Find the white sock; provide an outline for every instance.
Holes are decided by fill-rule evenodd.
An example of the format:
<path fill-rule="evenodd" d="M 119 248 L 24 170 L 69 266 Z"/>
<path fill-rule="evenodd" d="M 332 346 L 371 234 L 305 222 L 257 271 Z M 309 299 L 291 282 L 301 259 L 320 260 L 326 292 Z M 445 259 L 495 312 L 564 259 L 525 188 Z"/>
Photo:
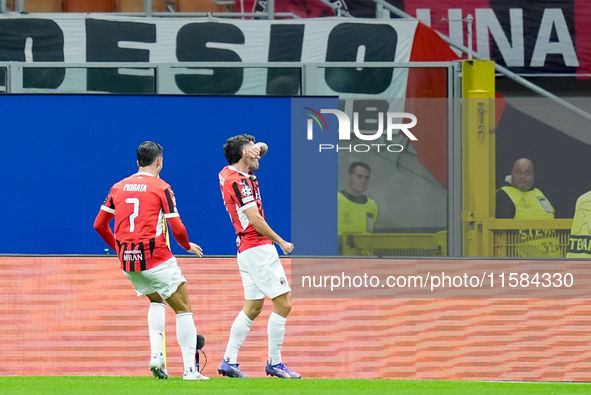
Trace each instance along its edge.
<path fill-rule="evenodd" d="M 151 302 L 148 314 L 149 338 L 150 338 L 151 354 L 153 356 L 162 354 L 163 348 L 162 340 L 165 329 L 165 313 L 166 305 L 161 303 Z"/>
<path fill-rule="evenodd" d="M 253 321 L 241 310 L 234 322 L 231 328 L 230 336 L 224 357 L 225 361 L 231 364 L 236 364 L 239 350 L 246 338 L 248 334 Z"/>
<path fill-rule="evenodd" d="M 196 351 L 197 333 L 193 318 L 193 313 L 189 312 L 176 314 L 177 320 L 176 324 L 177 338 L 178 342 L 181 349 L 185 372 L 190 369 L 195 370 L 195 359 Z"/>
<path fill-rule="evenodd" d="M 281 363 L 281 350 L 284 338 L 286 318 L 274 312 L 270 315 L 267 329 L 268 335 L 269 361 L 269 365 L 273 366 L 274 365 Z"/>

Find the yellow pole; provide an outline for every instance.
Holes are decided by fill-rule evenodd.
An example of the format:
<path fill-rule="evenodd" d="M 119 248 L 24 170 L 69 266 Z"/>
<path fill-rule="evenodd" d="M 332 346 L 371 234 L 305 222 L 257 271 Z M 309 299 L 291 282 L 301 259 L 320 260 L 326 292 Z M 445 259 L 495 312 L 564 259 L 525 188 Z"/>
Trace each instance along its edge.
<path fill-rule="evenodd" d="M 468 60 L 462 62 L 462 108 L 463 112 L 462 133 L 462 189 L 463 255 L 473 257 L 486 256 L 488 246 L 484 245 L 483 221 L 494 218 L 495 174 L 495 105 L 494 101 L 495 91 L 494 62 L 481 60 Z"/>

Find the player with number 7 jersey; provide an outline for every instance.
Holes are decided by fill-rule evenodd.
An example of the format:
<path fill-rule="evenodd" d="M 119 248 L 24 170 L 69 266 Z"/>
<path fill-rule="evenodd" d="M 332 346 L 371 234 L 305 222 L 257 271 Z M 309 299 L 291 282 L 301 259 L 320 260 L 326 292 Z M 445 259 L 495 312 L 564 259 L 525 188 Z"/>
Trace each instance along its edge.
<path fill-rule="evenodd" d="M 121 262 L 121 268 L 127 272 L 146 270 L 150 269 L 172 257 L 172 253 L 166 243 L 165 231 L 163 227 L 163 218 L 169 221 L 173 233 L 178 243 L 186 250 L 190 249 L 187 233 L 182 224 L 177 210 L 173 193 L 169 184 L 147 172 L 139 172 L 124 179 L 113 186 L 101 209 L 113 215 L 117 209 L 115 220 L 116 250 Z"/>
<path fill-rule="evenodd" d="M 169 185 L 158 177 L 163 166 L 163 148 L 157 143 L 146 141 L 137 150 L 137 163 L 139 168 L 137 173 L 120 181 L 112 187 L 95 220 L 94 228 L 107 244 L 117 252 L 124 273 L 132 283 L 138 296 L 146 296 L 150 302 L 148 320 L 151 354 L 149 366 L 154 376 L 161 379 L 169 378 L 165 365 L 163 343 L 165 324 L 165 301 L 173 308 L 177 317 L 177 338 L 182 354 L 185 370 L 183 380 L 204 380 L 209 379 L 196 370 L 195 358 L 197 333 L 194 322 L 185 278 L 166 241 L 165 225 L 164 220 L 168 222 L 175 239 L 184 249 L 199 256 L 203 256 L 201 247 L 190 242 L 185 227 L 181 221 L 177 211 L 174 196 Z M 109 222 L 115 217 L 115 235 L 109 226 Z"/>

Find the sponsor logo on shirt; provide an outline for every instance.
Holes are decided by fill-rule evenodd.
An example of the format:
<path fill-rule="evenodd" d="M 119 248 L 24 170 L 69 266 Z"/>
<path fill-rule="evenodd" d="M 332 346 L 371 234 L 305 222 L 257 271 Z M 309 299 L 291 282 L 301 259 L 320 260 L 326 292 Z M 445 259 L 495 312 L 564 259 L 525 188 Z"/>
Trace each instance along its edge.
<path fill-rule="evenodd" d="M 142 261 L 143 259 L 143 252 L 139 250 L 135 249 L 133 250 L 125 250 L 123 254 L 123 261 L 127 262 L 128 261 Z"/>

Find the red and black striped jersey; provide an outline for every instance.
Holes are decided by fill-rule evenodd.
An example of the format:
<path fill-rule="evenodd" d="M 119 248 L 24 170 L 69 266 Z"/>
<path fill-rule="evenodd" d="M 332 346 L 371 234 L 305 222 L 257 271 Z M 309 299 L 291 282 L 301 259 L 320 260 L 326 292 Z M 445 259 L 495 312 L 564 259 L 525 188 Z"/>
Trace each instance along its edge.
<path fill-rule="evenodd" d="M 258 180 L 255 175 L 251 172 L 247 174 L 239 171 L 232 166 L 226 166 L 219 174 L 219 180 L 224 204 L 229 214 L 237 235 L 238 252 L 241 252 L 249 248 L 260 245 L 273 244 L 271 240 L 257 232 L 250 223 L 244 211 L 250 207 L 257 207 L 260 214 L 264 219 L 264 213 L 259 186 Z"/>
<path fill-rule="evenodd" d="M 169 259 L 173 256 L 169 247 L 167 246 L 163 219 L 179 217 L 174 196 L 169 184 L 157 177 L 147 172 L 139 172 L 115 184 L 111 189 L 101 209 L 115 216 L 115 235 L 118 255 L 121 262 L 122 269 L 128 272 L 148 270 Z"/>

